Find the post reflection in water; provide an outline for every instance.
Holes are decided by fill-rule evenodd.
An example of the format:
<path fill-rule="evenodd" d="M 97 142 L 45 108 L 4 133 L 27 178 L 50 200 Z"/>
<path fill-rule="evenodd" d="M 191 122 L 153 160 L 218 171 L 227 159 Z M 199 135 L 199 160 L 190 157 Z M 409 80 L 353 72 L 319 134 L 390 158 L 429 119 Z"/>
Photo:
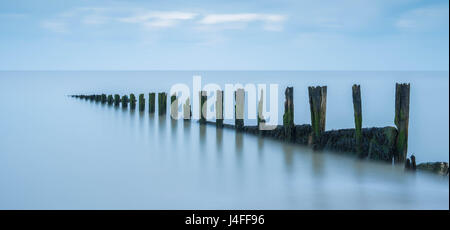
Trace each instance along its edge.
<path fill-rule="evenodd" d="M 200 136 L 199 141 L 200 143 L 201 153 L 204 153 L 206 141 L 206 125 L 202 124 L 199 124 L 199 132 Z"/>
<path fill-rule="evenodd" d="M 216 148 L 218 153 L 222 153 L 222 149 L 223 137 L 223 129 L 221 128 L 216 128 Z"/>
<path fill-rule="evenodd" d="M 283 143 L 282 148 L 284 156 L 285 163 L 285 167 L 288 173 L 290 174 L 292 173 L 293 161 L 293 146 L 289 143 Z"/>

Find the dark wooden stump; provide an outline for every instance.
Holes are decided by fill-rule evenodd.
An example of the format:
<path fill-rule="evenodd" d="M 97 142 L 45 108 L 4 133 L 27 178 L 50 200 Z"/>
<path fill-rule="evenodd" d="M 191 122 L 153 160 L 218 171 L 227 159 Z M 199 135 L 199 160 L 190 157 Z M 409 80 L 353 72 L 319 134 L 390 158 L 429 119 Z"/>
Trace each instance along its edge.
<path fill-rule="evenodd" d="M 199 112 L 200 119 L 199 120 L 200 124 L 205 124 L 206 122 L 207 104 L 207 92 L 205 91 L 200 91 L 199 94 L 200 105 Z"/>
<path fill-rule="evenodd" d="M 192 115 L 190 102 L 189 98 L 187 98 L 185 104 L 183 106 L 183 110 L 184 120 L 190 120 Z"/>
<path fill-rule="evenodd" d="M 326 117 L 326 106 L 327 90 L 326 86 L 319 86 L 315 87 L 309 87 L 308 89 L 309 95 L 309 99 L 311 115 L 311 123 L 313 131 L 313 141 L 321 136 L 321 134 L 325 131 Z"/>
<path fill-rule="evenodd" d="M 285 136 L 285 139 L 289 141 L 293 141 L 295 137 L 294 113 L 293 92 L 293 87 L 287 87 L 285 91 L 284 116 L 283 114 L 283 124 Z"/>
<path fill-rule="evenodd" d="M 133 111 L 136 107 L 136 98 L 134 94 L 130 94 L 130 107 Z"/>
<path fill-rule="evenodd" d="M 128 106 L 129 100 L 128 96 L 127 95 L 123 95 L 125 96 L 122 96 L 121 103 L 122 101 L 122 107 L 124 107 L 124 108 Z"/>
<path fill-rule="evenodd" d="M 354 109 L 354 113 L 355 131 L 355 137 L 356 149 L 358 153 L 361 153 L 362 130 L 362 117 L 361 98 L 360 85 L 359 85 L 354 84 L 352 88 L 353 105 Z"/>
<path fill-rule="evenodd" d="M 223 91 L 219 90 L 217 90 L 216 93 L 216 127 L 218 128 L 222 128 L 223 126 Z"/>
<path fill-rule="evenodd" d="M 177 98 L 175 94 L 171 95 L 171 118 L 174 119 L 178 119 L 178 102 Z"/>
<path fill-rule="evenodd" d="M 237 131 L 243 130 L 244 126 L 244 111 L 245 97 L 245 93 L 244 89 L 238 89 L 235 93 L 235 127 Z"/>
<path fill-rule="evenodd" d="M 158 94 L 158 111 L 159 115 L 165 115 L 167 110 L 167 94 L 163 92 L 159 93 Z"/>
<path fill-rule="evenodd" d="M 121 101 L 120 95 L 116 94 L 114 96 L 114 104 L 115 106 L 119 106 Z"/>
<path fill-rule="evenodd" d="M 398 131 L 396 147 L 396 152 L 394 155 L 394 162 L 397 164 L 402 164 L 405 162 L 407 154 L 408 136 L 409 113 L 410 93 L 410 84 L 400 84 L 396 83 L 395 114 L 395 124 Z"/>
<path fill-rule="evenodd" d="M 155 113 L 155 93 L 149 93 L 149 113 Z"/>
<path fill-rule="evenodd" d="M 145 99 L 144 94 L 139 94 L 139 111 L 144 111 L 145 109 Z"/>

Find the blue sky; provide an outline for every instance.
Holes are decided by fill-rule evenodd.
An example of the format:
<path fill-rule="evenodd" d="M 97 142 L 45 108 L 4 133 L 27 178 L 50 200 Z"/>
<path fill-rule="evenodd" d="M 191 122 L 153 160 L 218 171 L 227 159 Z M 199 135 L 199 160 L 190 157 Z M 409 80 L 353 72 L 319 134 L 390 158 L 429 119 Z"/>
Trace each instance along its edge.
<path fill-rule="evenodd" d="M 81 0 L 77 1 L 41 0 L 0 0 L 0 70 L 445 70 L 449 70 L 449 2 L 433 0 L 366 0 L 352 1 L 348 0 L 306 1 L 299 0 L 221 1 L 194 0 L 188 1 L 155 1 Z"/>

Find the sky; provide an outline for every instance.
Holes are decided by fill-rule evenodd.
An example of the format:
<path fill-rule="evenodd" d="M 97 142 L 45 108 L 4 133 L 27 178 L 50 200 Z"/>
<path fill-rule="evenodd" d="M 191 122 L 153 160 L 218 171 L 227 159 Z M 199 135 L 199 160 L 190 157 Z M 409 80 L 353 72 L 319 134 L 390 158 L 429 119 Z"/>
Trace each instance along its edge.
<path fill-rule="evenodd" d="M 347 71 L 358 70 L 444 70 L 449 71 L 449 0 L 323 0 L 307 1 L 301 0 L 217 1 L 195 0 L 186 1 L 92 0 L 13 0 L 0 0 L 0 70 L 343 70 Z"/>

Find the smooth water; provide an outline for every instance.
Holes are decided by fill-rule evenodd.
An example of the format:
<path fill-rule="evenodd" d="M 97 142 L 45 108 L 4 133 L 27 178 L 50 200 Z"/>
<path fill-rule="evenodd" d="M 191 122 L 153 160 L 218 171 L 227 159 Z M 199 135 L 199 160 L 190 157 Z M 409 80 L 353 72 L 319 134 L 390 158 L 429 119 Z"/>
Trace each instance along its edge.
<path fill-rule="evenodd" d="M 279 83 L 279 121 L 282 115 L 284 87 L 294 85 L 295 124 L 310 123 L 307 85 L 328 85 L 327 112 L 327 130 L 354 127 L 351 87 L 355 82 L 361 84 L 364 127 L 381 126 L 393 126 L 395 82 L 411 82 L 411 94 L 409 141 L 409 153 L 414 153 L 419 163 L 430 161 L 449 161 L 449 105 L 448 72 L 215 72 L 194 71 L 176 72 L 156 71 L 152 72 L 0 72 L 0 209 L 449 209 L 449 178 L 425 173 L 410 174 L 390 165 L 362 161 L 340 154 L 323 152 L 315 153 L 309 148 L 227 130 L 218 130 L 213 126 L 200 126 L 195 122 L 172 121 L 169 116 L 165 118 L 143 112 L 66 97 L 71 94 L 127 94 L 169 91 L 171 85 L 180 82 L 192 85 L 192 75 L 201 75 L 204 83 L 275 83 Z M 257 123 L 247 119 L 246 124 Z"/>

